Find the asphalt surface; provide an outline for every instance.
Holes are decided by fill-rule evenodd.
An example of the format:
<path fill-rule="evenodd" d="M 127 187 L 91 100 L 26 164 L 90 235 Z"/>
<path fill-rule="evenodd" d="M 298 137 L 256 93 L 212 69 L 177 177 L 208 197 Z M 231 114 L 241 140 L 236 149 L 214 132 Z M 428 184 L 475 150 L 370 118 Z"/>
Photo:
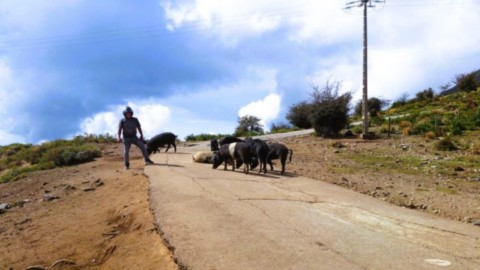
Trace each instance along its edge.
<path fill-rule="evenodd" d="M 150 198 L 153 211 L 166 240 L 174 249 L 174 255 L 180 264 L 190 269 L 372 269 L 480 269 L 480 227 L 449 220 L 393 205 L 382 201 L 344 188 L 292 174 L 280 175 L 278 171 L 260 175 L 256 170 L 245 176 L 242 169 L 224 171 L 222 166 L 215 170 L 208 164 L 193 163 L 191 156 L 199 150 L 210 150 L 205 142 L 187 147 L 179 147 L 177 153 L 163 153 L 154 155 L 153 159 L 157 164 L 145 167 L 145 172 L 150 178 Z"/>

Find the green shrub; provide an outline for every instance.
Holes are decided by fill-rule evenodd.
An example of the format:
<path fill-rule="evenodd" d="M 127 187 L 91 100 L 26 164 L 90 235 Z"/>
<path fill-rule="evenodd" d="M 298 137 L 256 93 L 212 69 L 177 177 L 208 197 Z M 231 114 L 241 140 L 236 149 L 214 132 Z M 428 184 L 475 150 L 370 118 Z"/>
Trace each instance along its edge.
<path fill-rule="evenodd" d="M 209 141 L 209 140 L 221 138 L 226 136 L 230 136 L 230 134 L 207 134 L 203 133 L 197 135 L 191 134 L 185 137 L 185 141 Z"/>
<path fill-rule="evenodd" d="M 476 73 L 474 72 L 469 72 L 471 73 L 461 74 L 456 76 L 456 84 L 459 90 L 462 91 L 467 92 L 474 91 L 476 90 L 478 85 L 476 80 L 475 79 Z"/>
<path fill-rule="evenodd" d="M 382 117 L 378 115 L 375 117 L 371 117 L 370 119 L 371 125 L 376 126 L 381 126 L 385 121 L 386 120 Z"/>
<path fill-rule="evenodd" d="M 251 137 L 261 135 L 265 134 L 263 133 L 265 132 L 254 131 L 240 130 L 236 130 L 233 136 L 238 137 Z"/>
<path fill-rule="evenodd" d="M 362 134 L 363 131 L 362 126 L 355 126 L 351 129 L 354 134 Z"/>
<path fill-rule="evenodd" d="M 325 102 L 317 105 L 315 111 L 312 115 L 313 126 L 317 135 L 325 137 L 332 137 L 338 135 L 339 131 L 345 128 L 348 123 L 348 119 L 346 107 L 342 102 Z"/>
<path fill-rule="evenodd" d="M 293 125 L 299 128 L 308 129 L 312 127 L 312 124 L 310 120 L 310 116 L 312 112 L 312 104 L 305 102 L 301 102 L 299 103 L 294 105 L 290 107 L 289 111 L 286 116 L 286 119 Z"/>
<path fill-rule="evenodd" d="M 397 108 L 406 105 L 408 101 L 408 95 L 405 93 L 404 93 L 396 100 L 391 104 L 391 108 Z"/>
<path fill-rule="evenodd" d="M 431 124 L 427 122 L 422 122 L 414 126 L 414 130 L 413 128 L 415 134 L 424 134 L 431 131 L 434 131 L 434 126 Z"/>
<path fill-rule="evenodd" d="M 386 134 L 384 133 L 389 133 L 388 126 L 389 125 L 382 125 L 379 131 L 381 133 Z M 392 126 L 390 126 L 390 133 L 395 133 L 395 128 Z"/>
<path fill-rule="evenodd" d="M 16 168 L 10 169 L 4 174 L 0 177 L 0 183 L 5 183 L 10 181 L 14 181 L 24 176 L 28 173 L 40 170 L 44 170 L 51 169 L 55 168 L 55 164 L 52 162 L 46 162 L 48 163 L 39 164 L 27 167 L 21 168 Z"/>
<path fill-rule="evenodd" d="M 473 117 L 473 120 L 475 127 L 480 127 L 480 109 L 476 111 Z"/>
<path fill-rule="evenodd" d="M 97 135 L 95 134 L 87 134 L 85 133 L 84 135 L 80 135 L 75 137 L 73 140 L 76 143 L 81 143 L 79 144 L 86 143 L 116 143 L 117 141 L 117 137 L 108 133 L 104 134 Z"/>
<path fill-rule="evenodd" d="M 92 161 L 94 158 L 102 156 L 100 150 L 92 144 L 86 143 L 89 141 L 98 140 L 102 142 L 107 139 L 105 137 L 92 135 L 87 138 L 83 137 L 78 137 L 72 140 L 58 140 L 37 145 L 25 144 L 27 145 L 18 144 L 14 144 L 7 146 L 0 147 L 0 171 L 3 171 L 0 182 L 6 182 L 17 179 L 30 172 L 38 170 L 50 169 L 56 166 L 62 166 L 73 165 L 85 162 Z"/>
<path fill-rule="evenodd" d="M 81 145 L 79 146 L 68 146 L 64 147 L 60 146 L 49 149 L 41 158 L 41 163 L 49 162 L 53 162 L 57 166 L 73 165 L 78 164 L 85 162 L 91 161 L 95 158 L 101 156 L 100 150 L 92 146 L 86 145 Z"/>
<path fill-rule="evenodd" d="M 387 106 L 391 102 L 388 100 L 381 99 L 374 97 L 372 97 L 368 99 L 367 104 L 368 112 L 371 118 L 376 118 L 383 108 Z M 354 109 L 354 114 L 358 116 L 362 116 L 362 109 L 363 101 L 359 100 L 355 106 Z"/>
<path fill-rule="evenodd" d="M 436 143 L 435 144 L 434 146 L 436 150 L 443 151 L 454 151 L 459 149 L 449 137 L 446 138 L 442 139 Z"/>
<path fill-rule="evenodd" d="M 429 101 L 433 100 L 434 96 L 434 92 L 432 88 L 428 88 L 428 89 L 421 91 L 416 94 L 416 100 L 419 101 Z"/>
<path fill-rule="evenodd" d="M 462 135 L 465 128 L 463 124 L 459 120 L 455 120 L 451 122 L 450 126 L 450 130 L 453 136 L 454 135 Z"/>
<path fill-rule="evenodd" d="M 284 133 L 298 130 L 301 129 L 297 127 L 293 127 L 287 124 L 283 123 L 277 123 L 279 124 L 272 123 L 271 125 L 270 132 L 271 134 L 280 133 Z"/>

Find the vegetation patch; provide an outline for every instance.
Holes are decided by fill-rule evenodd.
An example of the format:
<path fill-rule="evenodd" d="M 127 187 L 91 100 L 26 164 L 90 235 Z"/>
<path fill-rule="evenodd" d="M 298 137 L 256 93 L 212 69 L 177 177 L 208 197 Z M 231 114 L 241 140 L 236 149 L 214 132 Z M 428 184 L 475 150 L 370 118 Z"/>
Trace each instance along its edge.
<path fill-rule="evenodd" d="M 443 192 L 449 194 L 455 194 L 458 192 L 455 190 L 450 188 L 444 187 L 437 187 L 436 190 L 440 192 Z"/>
<path fill-rule="evenodd" d="M 71 140 L 56 140 L 51 142 L 47 142 L 39 145 L 25 144 L 18 144 L 18 143 L 0 147 L 0 184 L 21 178 L 27 174 L 34 171 L 51 169 L 58 166 L 68 166 L 82 163 L 94 160 L 96 158 L 101 156 L 101 151 L 97 148 L 97 143 L 105 143 L 116 142 L 114 136 L 108 135 L 92 135 L 78 136 Z"/>
<path fill-rule="evenodd" d="M 421 166 L 422 160 L 419 158 L 411 156 L 399 158 L 394 155 L 374 153 L 362 153 L 346 152 L 341 154 L 342 158 L 347 159 L 354 163 L 349 166 L 352 172 L 360 170 L 371 170 L 380 171 L 387 173 L 391 173 L 408 174 L 415 175 L 421 172 L 418 170 L 412 170 L 412 168 L 417 168 Z M 344 169 L 343 173 L 347 173 Z"/>
<path fill-rule="evenodd" d="M 458 148 L 450 138 L 444 138 L 435 143 L 435 145 L 434 146 L 436 150 L 443 151 L 453 151 L 458 150 Z"/>
<path fill-rule="evenodd" d="M 343 148 L 346 146 L 340 141 L 336 141 L 332 143 L 332 147 L 337 148 Z"/>

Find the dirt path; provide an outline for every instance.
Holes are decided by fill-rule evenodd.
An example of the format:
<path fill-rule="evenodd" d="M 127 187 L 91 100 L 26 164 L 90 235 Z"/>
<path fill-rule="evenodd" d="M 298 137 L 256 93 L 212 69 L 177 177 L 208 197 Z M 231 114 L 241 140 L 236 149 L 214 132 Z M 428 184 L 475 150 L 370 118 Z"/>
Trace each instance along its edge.
<path fill-rule="evenodd" d="M 187 148 L 180 148 L 176 154 L 170 153 L 153 156 L 158 165 L 149 167 L 145 170 L 151 181 L 151 199 L 157 221 L 167 241 L 175 248 L 174 255 L 180 264 L 191 269 L 436 269 L 441 265 L 450 265 L 449 269 L 480 269 L 480 231 L 476 227 L 393 205 L 359 193 L 320 181 L 294 175 L 282 176 L 272 172 L 265 176 L 254 173 L 245 175 L 239 171 L 235 172 L 211 169 L 211 165 L 192 163 L 191 154 L 199 150 L 206 150 L 205 145 Z"/>
<path fill-rule="evenodd" d="M 148 192 L 148 180 L 143 173 L 143 163 L 133 149 L 132 170 L 123 171 L 119 145 L 114 145 L 112 149 L 104 149 L 105 157 L 93 162 L 77 166 L 68 167 L 33 173 L 27 177 L 18 181 L 0 185 L 0 202 L 8 203 L 12 208 L 0 216 L 0 269 L 25 269 L 30 266 L 37 266 L 42 269 L 178 269 L 173 261 L 171 253 L 166 247 L 156 230 L 149 207 Z"/>

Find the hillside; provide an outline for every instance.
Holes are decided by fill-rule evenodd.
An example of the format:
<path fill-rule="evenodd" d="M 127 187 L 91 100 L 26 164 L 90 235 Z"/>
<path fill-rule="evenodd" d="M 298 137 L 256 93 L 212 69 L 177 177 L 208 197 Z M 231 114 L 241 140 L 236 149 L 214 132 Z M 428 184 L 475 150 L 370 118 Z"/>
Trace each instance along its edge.
<path fill-rule="evenodd" d="M 440 95 L 447 95 L 459 92 L 460 91 L 456 85 L 449 89 L 440 93 Z M 476 82 L 480 85 L 480 69 L 476 71 L 474 71 L 475 75 L 474 77 Z"/>
<path fill-rule="evenodd" d="M 132 150 L 132 170 L 122 171 L 121 145 L 91 143 L 88 138 L 80 141 L 60 141 L 38 146 L 16 144 L 0 148 L 0 203 L 9 206 L 0 212 L 0 254 L 5 254 L 0 263 L 0 269 L 22 269 L 37 265 L 41 269 L 109 269 L 130 268 L 154 269 L 160 265 L 165 269 L 177 269 L 172 247 L 163 241 L 153 220 L 149 204 L 149 183 L 143 172 L 143 165 L 138 152 Z M 292 162 L 287 164 L 288 181 L 294 181 L 295 176 L 302 176 L 344 187 L 396 205 L 471 224 L 480 224 L 480 164 L 479 117 L 480 90 L 436 96 L 430 99 L 414 100 L 382 112 L 383 121 L 371 128 L 378 134 L 377 139 L 368 141 L 355 138 L 326 139 L 304 134 L 276 139 L 294 151 Z M 386 119 L 393 116 L 392 125 L 395 133 L 388 137 L 384 133 L 387 127 Z M 438 148 L 439 142 L 450 141 L 456 150 L 445 151 Z"/>
<path fill-rule="evenodd" d="M 371 120 L 373 124 L 382 127 L 384 132 L 388 130 L 388 121 L 390 118 L 394 131 L 403 132 L 406 134 L 430 134 L 427 136 L 434 137 L 452 135 L 461 135 L 463 132 L 477 130 L 480 126 L 480 112 L 479 108 L 480 100 L 480 90 L 468 92 L 457 92 L 445 95 L 434 95 L 430 97 L 415 98 L 403 103 L 395 103 L 389 108 L 381 113 L 382 119 Z"/>
<path fill-rule="evenodd" d="M 440 139 L 428 139 L 420 135 L 412 135 L 392 134 L 390 138 L 385 136 L 374 140 L 364 140 L 356 138 L 330 139 L 325 139 L 313 136 L 304 136 L 281 140 L 294 152 L 292 162 L 287 165 L 287 170 L 296 174 L 337 185 L 401 206 L 468 223 L 480 222 L 480 178 L 479 171 L 480 161 L 479 152 L 472 151 L 468 146 L 473 144 L 479 146 L 478 138 L 480 132 L 476 131 L 463 136 L 453 138 L 460 149 L 455 151 L 440 151 L 435 148 Z"/>
<path fill-rule="evenodd" d="M 84 164 L 28 173 L 17 179 L 0 185 L 1 203 L 6 203 L 11 207 L 0 216 L 0 254 L 5 254 L 0 263 L 2 269 L 23 269 L 34 265 L 42 269 L 118 269 L 125 268 L 158 269 L 177 269 L 174 255 L 168 250 L 173 248 L 162 240 L 154 223 L 150 208 L 148 195 L 149 183 L 143 172 L 143 165 L 138 151 L 132 151 L 132 169 L 126 172 L 122 168 L 121 145 L 110 144 L 100 149 L 103 157 Z M 295 181 L 295 176 L 299 175 L 341 186 L 397 205 L 468 223 L 480 223 L 480 185 L 478 152 L 468 150 L 446 151 L 435 151 L 436 140 L 427 140 L 422 136 L 406 136 L 398 134 L 388 138 L 366 141 L 357 138 L 345 139 L 325 139 L 309 135 L 301 134 L 294 137 L 277 138 L 294 151 L 292 162 L 286 165 L 287 177 L 284 181 Z M 478 131 L 456 138 L 458 146 L 465 146 L 478 141 Z M 274 177 L 279 171 L 266 174 Z"/>
<path fill-rule="evenodd" d="M 14 181 L 0 184 L 0 205 L 7 205 L 0 209 L 0 269 L 151 269 L 178 269 L 167 246 L 159 235 L 149 208 L 148 190 L 149 186 L 148 180 L 143 173 L 143 164 L 139 151 L 132 151 L 132 168 L 128 171 L 123 170 L 122 146 L 118 144 L 107 144 L 98 146 L 103 156 L 93 161 L 82 164 L 26 173 Z"/>

